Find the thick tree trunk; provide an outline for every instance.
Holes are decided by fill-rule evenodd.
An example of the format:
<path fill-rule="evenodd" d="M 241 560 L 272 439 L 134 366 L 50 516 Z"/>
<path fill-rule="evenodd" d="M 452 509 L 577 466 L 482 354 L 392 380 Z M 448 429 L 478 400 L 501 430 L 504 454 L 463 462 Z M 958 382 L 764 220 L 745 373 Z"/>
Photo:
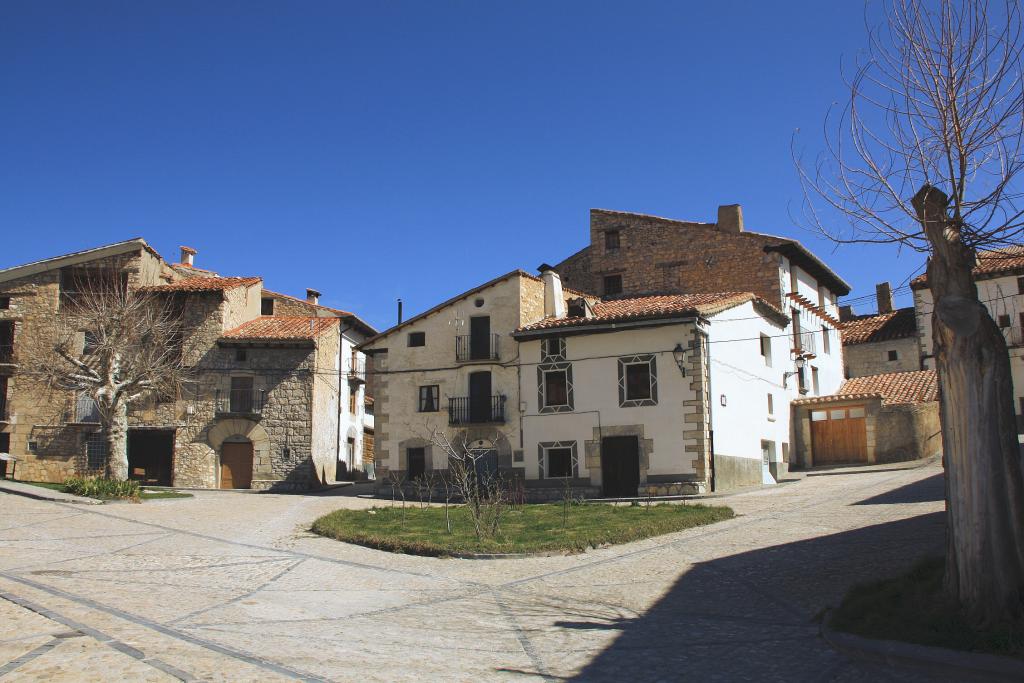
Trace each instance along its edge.
<path fill-rule="evenodd" d="M 127 435 L 128 427 L 127 408 L 122 402 L 111 410 L 106 431 L 106 437 L 108 448 L 107 477 L 111 479 L 124 481 L 128 479 L 129 471 L 127 448 Z"/>
<path fill-rule="evenodd" d="M 934 354 L 939 385 L 947 499 L 947 549 L 945 582 L 947 593 L 961 604 L 970 618 L 981 626 L 1024 617 L 1024 478 L 1013 405 L 1013 388 L 1005 339 L 979 298 L 972 274 L 975 253 L 960 241 L 960 231 L 947 212 L 948 197 L 936 188 L 925 185 L 912 200 L 933 250 L 926 272 L 934 303 L 932 319 Z"/>

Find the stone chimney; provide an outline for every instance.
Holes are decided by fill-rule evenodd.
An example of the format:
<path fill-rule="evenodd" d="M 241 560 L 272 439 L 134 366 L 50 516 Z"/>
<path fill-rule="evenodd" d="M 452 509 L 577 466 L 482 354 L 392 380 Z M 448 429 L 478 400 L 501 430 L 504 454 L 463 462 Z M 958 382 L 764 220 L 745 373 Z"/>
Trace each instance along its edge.
<path fill-rule="evenodd" d="M 853 308 L 852 305 L 843 305 L 839 307 L 839 315 L 840 322 L 846 322 L 854 318 Z"/>
<path fill-rule="evenodd" d="M 717 228 L 723 231 L 739 233 L 744 231 L 744 227 L 742 209 L 741 205 L 736 204 L 724 205 L 718 207 L 718 213 Z"/>
<path fill-rule="evenodd" d="M 194 257 L 197 252 L 195 249 L 187 246 L 180 246 L 180 263 L 187 266 L 194 267 Z"/>
<path fill-rule="evenodd" d="M 551 266 L 545 263 L 538 268 L 541 274 L 544 286 L 544 314 L 545 318 L 563 318 L 566 314 L 565 302 L 560 277 L 552 268 Z"/>
<path fill-rule="evenodd" d="M 876 285 L 876 290 L 877 308 L 879 314 L 889 313 L 893 311 L 893 296 L 890 284 L 889 282 L 884 282 Z"/>
<path fill-rule="evenodd" d="M 307 288 L 306 293 L 306 301 L 311 304 L 317 305 L 321 294 L 322 293 L 314 289 Z"/>

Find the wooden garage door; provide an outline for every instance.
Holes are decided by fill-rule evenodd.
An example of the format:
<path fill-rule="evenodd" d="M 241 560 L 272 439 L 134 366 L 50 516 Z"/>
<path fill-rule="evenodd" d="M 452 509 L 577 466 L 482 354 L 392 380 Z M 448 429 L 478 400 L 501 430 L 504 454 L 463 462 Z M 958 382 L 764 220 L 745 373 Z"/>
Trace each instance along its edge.
<path fill-rule="evenodd" d="M 221 489 L 246 489 L 251 487 L 253 467 L 253 443 L 236 443 L 226 442 L 222 444 L 221 463 Z"/>
<path fill-rule="evenodd" d="M 811 426 L 813 449 L 813 465 L 867 463 L 865 406 L 825 407 L 811 411 Z"/>

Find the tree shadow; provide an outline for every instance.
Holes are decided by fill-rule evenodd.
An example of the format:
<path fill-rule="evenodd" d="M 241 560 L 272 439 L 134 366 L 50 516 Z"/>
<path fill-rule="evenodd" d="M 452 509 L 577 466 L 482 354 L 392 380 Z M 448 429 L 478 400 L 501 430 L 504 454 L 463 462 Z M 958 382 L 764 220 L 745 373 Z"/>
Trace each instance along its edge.
<path fill-rule="evenodd" d="M 943 501 L 945 497 L 944 480 L 943 474 L 938 474 L 854 503 L 856 505 L 893 505 L 911 503 Z"/>
<path fill-rule="evenodd" d="M 826 608 L 837 606 L 850 586 L 899 574 L 923 556 L 942 554 L 945 513 L 934 513 L 743 553 L 693 565 L 655 604 L 640 615 L 587 619 L 567 619 L 555 625 L 579 632 L 618 630 L 619 634 L 581 670 L 574 680 L 788 680 L 871 680 L 888 674 L 872 665 L 855 664 L 830 648 L 820 637 L 817 619 Z M 922 489 L 937 486 L 934 478 Z"/>

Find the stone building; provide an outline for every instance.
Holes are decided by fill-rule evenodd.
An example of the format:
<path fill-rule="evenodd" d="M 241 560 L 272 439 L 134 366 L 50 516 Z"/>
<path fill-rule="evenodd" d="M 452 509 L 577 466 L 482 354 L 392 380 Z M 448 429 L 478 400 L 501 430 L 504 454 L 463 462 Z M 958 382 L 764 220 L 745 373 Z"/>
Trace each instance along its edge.
<path fill-rule="evenodd" d="M 848 379 L 833 395 L 803 398 L 794 402 L 794 424 L 795 462 L 803 467 L 833 465 L 886 463 L 917 459 L 938 455 L 942 451 L 936 375 L 933 370 L 878 374 Z"/>
<path fill-rule="evenodd" d="M 96 277 L 119 279 L 126 287 L 146 291 L 165 299 L 181 318 L 183 354 L 193 380 L 174 397 L 156 397 L 132 406 L 129 418 L 128 452 L 130 476 L 149 484 L 214 488 L 304 488 L 349 475 L 357 455 L 345 446 L 362 442 L 361 411 L 349 419 L 344 408 L 353 394 L 362 407 L 362 355 L 353 347 L 375 331 L 352 314 L 320 306 L 312 296 L 297 315 L 262 315 L 268 298 L 292 298 L 264 291 L 260 277 L 222 277 L 194 266 L 195 251 L 183 246 L 181 262 L 169 265 L 140 238 L 0 271 L 0 326 L 10 332 L 3 356 L 3 420 L 0 424 L 0 449 L 18 458 L 17 476 L 25 480 L 60 481 L 69 476 L 100 474 L 107 456 L 95 406 L 89 398 L 38 386 L 26 375 L 18 373 L 18 348 L 45 339 L 49 324 L 74 295 L 77 283 Z M 358 431 L 346 431 L 349 422 L 360 425 Z"/>
<path fill-rule="evenodd" d="M 919 342 L 918 321 L 913 307 L 894 310 L 890 283 L 880 283 L 876 288 L 878 312 L 874 314 L 855 316 L 841 311 L 842 337 L 845 365 L 845 377 L 850 378 L 898 372 L 922 370 Z"/>

